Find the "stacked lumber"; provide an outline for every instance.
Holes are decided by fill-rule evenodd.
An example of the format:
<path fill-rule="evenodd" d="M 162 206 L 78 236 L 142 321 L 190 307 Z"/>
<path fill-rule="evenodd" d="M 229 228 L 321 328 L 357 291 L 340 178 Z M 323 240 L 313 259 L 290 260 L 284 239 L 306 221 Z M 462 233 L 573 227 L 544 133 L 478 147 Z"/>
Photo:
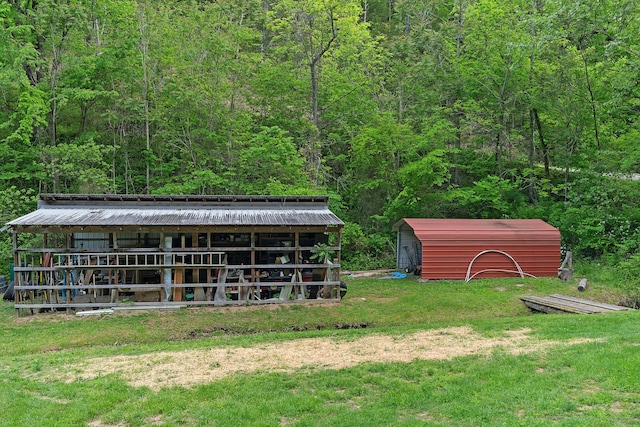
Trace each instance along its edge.
<path fill-rule="evenodd" d="M 587 314 L 602 313 L 616 311 L 630 310 L 629 308 L 620 306 L 596 302 L 578 298 L 556 294 L 553 294 L 547 297 L 525 296 L 520 298 L 528 308 L 534 311 L 549 313 L 566 313 Z"/>

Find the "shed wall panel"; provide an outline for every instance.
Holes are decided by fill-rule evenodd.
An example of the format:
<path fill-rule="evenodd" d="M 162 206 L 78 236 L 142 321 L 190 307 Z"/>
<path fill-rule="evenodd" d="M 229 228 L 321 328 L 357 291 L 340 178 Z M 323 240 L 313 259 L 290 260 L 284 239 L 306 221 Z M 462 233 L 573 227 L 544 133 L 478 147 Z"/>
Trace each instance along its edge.
<path fill-rule="evenodd" d="M 396 268 L 399 270 L 411 270 L 415 268 L 417 264 L 421 264 L 421 244 L 419 239 L 415 235 L 412 228 L 405 224 L 398 231 L 397 258 L 397 263 Z"/>

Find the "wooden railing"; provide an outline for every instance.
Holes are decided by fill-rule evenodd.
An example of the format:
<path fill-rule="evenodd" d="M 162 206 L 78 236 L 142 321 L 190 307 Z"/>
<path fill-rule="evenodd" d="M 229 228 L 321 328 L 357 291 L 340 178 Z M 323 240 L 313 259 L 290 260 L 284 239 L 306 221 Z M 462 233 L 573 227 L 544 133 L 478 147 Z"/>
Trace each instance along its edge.
<path fill-rule="evenodd" d="M 312 298 L 330 300 L 339 298 L 339 264 L 254 264 L 228 265 L 225 251 L 182 250 L 156 251 L 149 249 L 128 250 L 62 252 L 57 250 L 33 250 L 18 252 L 18 263 L 15 268 L 16 278 L 15 290 L 16 300 L 15 308 L 19 310 L 101 308 L 121 305 L 140 306 L 255 304 Z M 312 279 L 303 276 L 303 271 L 323 272 L 320 278 Z M 157 293 L 152 302 L 143 298 L 150 293 Z M 153 280 L 145 280 L 146 275 L 154 273 Z"/>

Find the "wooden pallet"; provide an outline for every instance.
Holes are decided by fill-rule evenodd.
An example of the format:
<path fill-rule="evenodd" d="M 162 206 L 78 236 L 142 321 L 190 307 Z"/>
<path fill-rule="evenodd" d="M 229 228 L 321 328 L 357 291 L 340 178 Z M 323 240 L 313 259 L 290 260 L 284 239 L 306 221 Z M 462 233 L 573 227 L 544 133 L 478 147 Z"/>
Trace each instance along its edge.
<path fill-rule="evenodd" d="M 553 294 L 547 297 L 529 296 L 520 297 L 527 307 L 534 311 L 549 313 L 566 313 L 589 314 L 630 310 L 630 308 L 626 307 L 596 302 L 568 296 Z"/>

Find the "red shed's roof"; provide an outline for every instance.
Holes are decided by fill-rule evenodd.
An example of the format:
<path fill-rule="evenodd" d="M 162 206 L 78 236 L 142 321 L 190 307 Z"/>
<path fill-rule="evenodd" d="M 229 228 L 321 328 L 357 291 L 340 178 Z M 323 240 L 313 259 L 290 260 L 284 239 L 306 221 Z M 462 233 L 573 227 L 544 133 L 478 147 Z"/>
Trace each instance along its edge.
<path fill-rule="evenodd" d="M 431 238 L 437 233 L 457 234 L 464 235 L 466 240 L 475 235 L 480 235 L 485 238 L 487 234 L 501 233 L 500 234 L 522 233 L 523 232 L 529 235 L 533 234 L 542 233 L 543 235 L 547 233 L 558 234 L 558 229 L 539 219 L 445 219 L 423 218 L 406 218 L 398 222 L 393 228 L 398 229 L 403 223 L 407 223 L 413 230 L 417 237 L 421 240 Z"/>

